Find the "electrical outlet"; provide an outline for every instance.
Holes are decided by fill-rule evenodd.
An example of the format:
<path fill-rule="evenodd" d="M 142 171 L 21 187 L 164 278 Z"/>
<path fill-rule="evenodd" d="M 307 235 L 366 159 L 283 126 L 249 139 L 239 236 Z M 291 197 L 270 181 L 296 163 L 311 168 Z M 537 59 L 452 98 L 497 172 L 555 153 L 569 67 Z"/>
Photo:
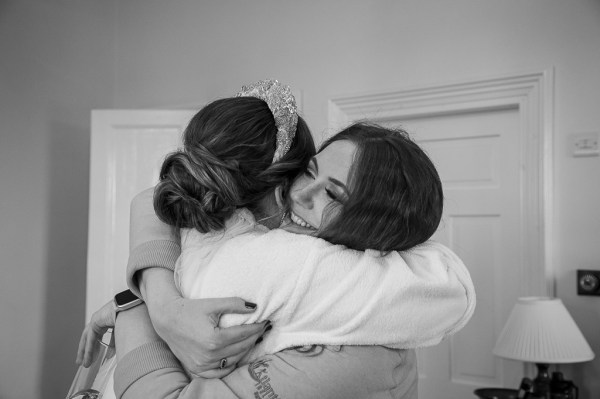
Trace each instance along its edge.
<path fill-rule="evenodd" d="M 600 270 L 577 270 L 577 291 L 578 295 L 600 296 Z"/>
<path fill-rule="evenodd" d="M 572 155 L 575 157 L 584 157 L 597 156 L 600 154 L 599 150 L 598 139 L 598 135 L 597 131 L 592 133 L 586 133 L 576 134 L 572 135 Z"/>

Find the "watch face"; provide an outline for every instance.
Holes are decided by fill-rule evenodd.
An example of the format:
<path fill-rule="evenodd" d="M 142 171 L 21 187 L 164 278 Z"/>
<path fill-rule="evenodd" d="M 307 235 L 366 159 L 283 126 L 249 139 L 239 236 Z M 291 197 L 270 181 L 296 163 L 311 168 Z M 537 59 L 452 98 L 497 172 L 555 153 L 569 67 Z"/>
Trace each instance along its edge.
<path fill-rule="evenodd" d="M 129 290 L 125 290 L 115 295 L 115 301 L 118 307 L 119 306 L 123 306 L 128 304 L 139 299 L 138 297 Z"/>

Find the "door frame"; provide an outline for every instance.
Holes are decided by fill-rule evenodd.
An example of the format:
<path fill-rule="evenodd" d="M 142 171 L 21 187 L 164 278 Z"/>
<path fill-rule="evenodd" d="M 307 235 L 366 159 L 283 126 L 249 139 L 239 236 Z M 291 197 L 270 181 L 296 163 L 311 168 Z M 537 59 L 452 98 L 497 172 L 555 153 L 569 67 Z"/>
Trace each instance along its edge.
<path fill-rule="evenodd" d="M 545 70 L 464 82 L 391 91 L 339 96 L 328 101 L 329 132 L 336 132 L 354 121 L 367 119 L 376 123 L 396 120 L 509 109 L 518 111 L 520 130 L 523 134 L 520 141 L 521 186 L 523 211 L 523 217 L 520 228 L 524 241 L 521 254 L 522 268 L 519 288 L 520 296 L 551 296 L 555 294 L 554 256 L 552 248 L 553 204 L 553 122 L 554 76 L 553 67 Z"/>

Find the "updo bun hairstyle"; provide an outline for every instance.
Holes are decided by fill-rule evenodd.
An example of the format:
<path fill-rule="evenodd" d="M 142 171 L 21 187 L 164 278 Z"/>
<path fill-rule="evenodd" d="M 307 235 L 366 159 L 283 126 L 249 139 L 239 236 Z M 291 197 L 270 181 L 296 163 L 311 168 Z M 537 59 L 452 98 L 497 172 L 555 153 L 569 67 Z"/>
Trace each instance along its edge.
<path fill-rule="evenodd" d="M 278 162 L 272 164 L 276 143 L 277 130 L 273 115 L 264 101 L 251 97 L 233 97 L 217 100 L 208 104 L 193 117 L 183 133 L 183 149 L 168 155 L 163 163 L 154 195 L 154 208 L 157 215 L 163 222 L 178 228 L 194 228 L 203 233 L 224 228 L 226 221 L 237 208 L 244 207 L 254 210 L 260 200 L 270 193 L 279 185 L 286 186 L 306 165 L 315 152 L 314 142 L 305 122 L 299 117 L 296 134 L 289 152 Z"/>

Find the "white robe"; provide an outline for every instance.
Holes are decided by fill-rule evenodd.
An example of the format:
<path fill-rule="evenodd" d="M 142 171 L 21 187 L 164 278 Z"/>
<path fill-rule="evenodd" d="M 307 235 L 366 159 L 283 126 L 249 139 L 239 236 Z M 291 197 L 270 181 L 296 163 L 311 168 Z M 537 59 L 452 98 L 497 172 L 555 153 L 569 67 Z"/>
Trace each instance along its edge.
<path fill-rule="evenodd" d="M 294 234 L 280 229 L 270 231 L 256 223 L 250 211 L 241 208 L 229 221 L 223 231 L 204 234 L 194 230 L 184 229 L 181 233 L 182 253 L 176 264 L 175 280 L 183 296 L 189 298 L 239 297 L 258 304 L 255 312 L 248 314 L 227 314 L 221 317 L 220 325 L 224 327 L 270 319 L 274 327 L 244 360 L 252 360 L 259 356 L 292 347 L 316 344 L 329 345 L 380 345 L 395 348 L 414 348 L 434 345 L 464 327 L 475 309 L 475 291 L 468 271 L 461 260 L 448 248 L 431 240 L 405 252 L 393 252 L 383 257 L 375 250 L 357 251 L 310 236 Z"/>

